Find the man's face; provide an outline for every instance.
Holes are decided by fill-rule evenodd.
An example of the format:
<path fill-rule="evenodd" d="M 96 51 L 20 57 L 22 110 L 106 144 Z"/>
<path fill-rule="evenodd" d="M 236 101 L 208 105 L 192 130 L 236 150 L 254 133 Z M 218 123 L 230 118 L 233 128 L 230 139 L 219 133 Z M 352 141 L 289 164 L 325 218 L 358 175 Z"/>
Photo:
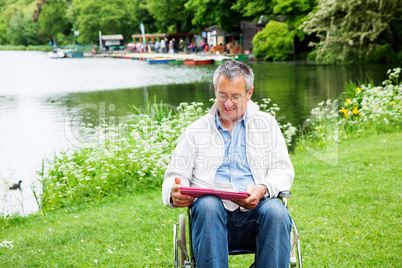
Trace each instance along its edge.
<path fill-rule="evenodd" d="M 216 100 L 218 108 L 222 123 L 234 123 L 240 120 L 243 116 L 245 112 L 247 107 L 247 103 L 251 98 L 254 88 L 251 88 L 247 93 L 245 80 L 242 76 L 237 78 L 232 81 L 224 75 L 220 75 L 217 84 L 217 88 L 215 88 Z"/>

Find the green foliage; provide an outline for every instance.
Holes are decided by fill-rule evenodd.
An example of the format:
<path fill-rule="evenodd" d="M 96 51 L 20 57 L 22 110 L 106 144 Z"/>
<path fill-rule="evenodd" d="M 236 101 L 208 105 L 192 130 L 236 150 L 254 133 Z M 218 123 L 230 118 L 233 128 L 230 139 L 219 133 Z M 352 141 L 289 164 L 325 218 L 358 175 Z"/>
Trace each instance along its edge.
<path fill-rule="evenodd" d="M 55 37 L 59 33 L 65 34 L 70 32 L 71 26 L 70 22 L 66 16 L 68 7 L 64 0 L 47 0 L 46 4 L 41 6 L 41 12 L 38 18 L 38 22 L 40 26 L 40 32 L 48 37 Z M 60 42 L 59 40 L 56 41 Z"/>
<path fill-rule="evenodd" d="M 231 9 L 235 1 L 233 0 L 212 0 L 208 1 L 198 0 L 188 0 L 185 6 L 193 15 L 192 23 L 196 26 L 201 30 L 208 26 L 214 25 L 218 25 L 219 28 L 225 30 L 231 30 L 234 25 L 238 25 L 242 18 L 243 17 L 241 13 L 235 10 Z"/>
<path fill-rule="evenodd" d="M 168 0 L 164 1 L 156 0 L 148 0 L 146 6 L 147 9 L 152 16 L 161 27 L 164 32 L 188 32 L 193 28 L 189 22 L 189 11 L 183 7 L 188 0 Z"/>
<path fill-rule="evenodd" d="M 0 23 L 0 44 L 7 44 L 8 40 L 7 32 L 7 28 L 6 24 L 2 23 Z"/>
<path fill-rule="evenodd" d="M 81 43 L 90 43 L 96 41 L 99 35 L 98 33 L 100 30 L 104 34 L 118 34 L 122 32 L 124 23 L 126 21 L 128 14 L 126 13 L 127 7 L 126 1 L 120 0 L 106 0 L 102 1 L 94 0 L 73 0 L 72 4 L 73 8 L 71 16 L 75 30 L 79 30 L 80 34 L 78 41 Z"/>
<path fill-rule="evenodd" d="M 23 18 L 20 12 L 16 14 L 11 16 L 8 27 L 7 31 L 11 44 L 15 45 L 20 44 L 24 44 L 24 40 L 23 36 L 24 32 Z"/>
<path fill-rule="evenodd" d="M 23 15 L 19 12 L 11 16 L 7 30 L 8 37 L 12 45 L 37 45 L 41 42 L 38 36 L 38 24 L 33 21 L 30 15 L 21 16 Z"/>
<path fill-rule="evenodd" d="M 402 6 L 396 1 L 366 0 L 368 1 L 352 0 L 348 1 L 338 0 L 318 0 L 318 10 L 314 13 L 309 13 L 309 20 L 303 23 L 302 28 L 306 33 L 317 35 L 319 41 L 309 44 L 317 48 L 317 59 L 327 62 L 368 61 L 373 61 L 376 57 L 376 51 L 383 43 L 390 43 L 396 54 L 400 48 L 400 42 L 401 27 L 400 15 L 402 12 Z M 389 39 L 381 38 L 387 35 Z"/>
<path fill-rule="evenodd" d="M 270 21 L 263 30 L 255 35 L 253 39 L 254 53 L 255 57 L 258 58 L 262 57 L 265 60 L 285 60 L 289 58 L 292 50 L 293 38 L 293 34 L 289 31 L 287 23 L 281 23 L 274 21 Z"/>
<path fill-rule="evenodd" d="M 272 14 L 273 6 L 275 5 L 274 1 L 258 0 L 237 0 L 233 5 L 231 8 L 239 12 L 244 14 L 244 16 L 248 17 L 252 17 L 256 22 L 261 15 L 265 15 Z"/>
<path fill-rule="evenodd" d="M 126 22 L 127 24 L 125 30 L 125 36 L 131 40 L 131 34 L 140 34 L 140 24 L 143 23 L 145 28 L 146 33 L 155 33 L 166 32 L 166 26 L 165 22 L 159 21 L 151 15 L 147 5 L 147 0 L 136 0 L 127 2 L 127 7 L 128 17 Z"/>
<path fill-rule="evenodd" d="M 279 15 L 283 15 L 287 17 L 286 23 L 289 25 L 289 29 L 293 32 L 294 36 L 298 36 L 300 40 L 304 40 L 305 36 L 304 32 L 298 28 L 308 19 L 308 13 L 313 10 L 316 5 L 316 0 L 274 0 L 275 5 L 273 9 L 273 14 Z"/>

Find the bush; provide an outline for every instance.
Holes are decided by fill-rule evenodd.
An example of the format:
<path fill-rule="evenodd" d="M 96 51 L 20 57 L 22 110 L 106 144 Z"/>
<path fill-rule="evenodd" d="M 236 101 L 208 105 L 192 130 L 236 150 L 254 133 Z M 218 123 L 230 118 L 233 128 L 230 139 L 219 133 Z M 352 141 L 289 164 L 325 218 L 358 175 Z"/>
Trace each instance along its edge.
<path fill-rule="evenodd" d="M 292 51 L 293 39 L 293 34 L 289 31 L 287 23 L 281 23 L 271 20 L 261 32 L 257 33 L 254 37 L 252 42 L 254 47 L 253 51 L 256 58 L 261 58 L 261 57 L 265 60 L 285 60 L 289 58 Z"/>
<path fill-rule="evenodd" d="M 303 141 L 304 145 L 308 144 L 311 147 L 316 147 L 320 148 L 327 147 L 339 142 L 343 139 L 374 133 L 400 131 L 402 124 L 402 83 L 399 82 L 399 75 L 402 68 L 397 68 L 388 71 L 389 78 L 383 82 L 381 86 L 374 86 L 372 81 L 358 86 L 352 82 L 346 85 L 346 92 L 340 96 L 339 100 L 329 100 L 325 102 L 321 102 L 317 108 L 313 109 L 307 125 L 304 129 Z"/>

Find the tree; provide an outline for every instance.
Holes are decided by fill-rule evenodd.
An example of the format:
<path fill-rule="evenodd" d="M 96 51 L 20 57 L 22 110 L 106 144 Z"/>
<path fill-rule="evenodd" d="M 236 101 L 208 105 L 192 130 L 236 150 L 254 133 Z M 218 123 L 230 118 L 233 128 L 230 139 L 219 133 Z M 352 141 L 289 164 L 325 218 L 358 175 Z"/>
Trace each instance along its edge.
<path fill-rule="evenodd" d="M 270 0 L 237 0 L 233 5 L 231 8 L 243 14 L 243 16 L 252 18 L 254 21 L 258 20 L 261 15 L 269 15 L 273 13 L 273 8 L 275 4 L 274 1 Z"/>
<path fill-rule="evenodd" d="M 121 33 L 127 24 L 128 18 L 126 1 L 122 0 L 105 0 L 101 1 L 95 0 L 73 0 L 72 4 L 73 8 L 70 18 L 73 22 L 74 30 L 78 30 L 80 33 L 78 40 L 81 43 L 90 43 L 96 41 L 98 37 L 98 33 L 100 30 L 104 34 L 117 34 Z"/>
<path fill-rule="evenodd" d="M 316 0 L 273 0 L 274 5 L 273 10 L 273 14 L 278 15 L 283 15 L 287 17 L 286 22 L 289 26 L 289 29 L 303 41 L 305 35 L 303 31 L 299 29 L 303 22 L 307 20 L 309 12 L 311 12 L 316 5 Z"/>
<path fill-rule="evenodd" d="M 192 27 L 191 23 L 190 13 L 187 9 L 183 8 L 187 0 L 167 0 L 163 1 L 157 0 L 147 0 L 146 8 L 149 12 L 158 23 L 161 31 L 166 32 L 186 32 L 190 31 Z"/>
<path fill-rule="evenodd" d="M 257 59 L 261 57 L 265 60 L 283 60 L 288 59 L 292 50 L 293 38 L 293 34 L 289 30 L 287 24 L 271 20 L 262 31 L 259 32 L 253 37 L 254 55 Z"/>
<path fill-rule="evenodd" d="M 348 61 L 359 60 L 366 61 L 375 56 L 380 46 L 385 44 L 383 36 L 395 36 L 394 31 L 402 29 L 394 26 L 401 24 L 402 7 L 398 1 L 388 0 L 351 0 L 347 1 L 339 0 L 319 0 L 318 8 L 316 12 L 309 14 L 309 20 L 303 23 L 301 28 L 308 34 L 315 34 L 319 38 L 319 42 L 311 42 L 310 45 L 316 47 L 317 59 L 330 62 L 339 61 Z M 401 48 L 399 44 L 392 44 L 392 47 L 397 50 Z M 390 38 L 390 42 L 398 42 L 401 40 L 394 37 L 394 39 Z"/>
<path fill-rule="evenodd" d="M 38 22 L 40 27 L 40 32 L 48 37 L 55 37 L 59 33 L 67 34 L 67 35 L 71 33 L 71 24 L 68 19 L 66 15 L 67 9 L 68 8 L 64 0 L 48 0 L 43 4 L 41 6 L 41 10 L 38 18 Z"/>
<path fill-rule="evenodd" d="M 257 21 L 261 15 L 265 15 L 269 19 L 274 19 L 278 16 L 281 16 L 288 25 L 290 30 L 295 32 L 302 40 L 304 37 L 303 31 L 298 30 L 299 27 L 303 22 L 309 13 L 316 5 L 316 0 L 269 0 L 271 1 L 263 0 L 238 0 L 231 8 L 242 13 L 246 17 L 250 17 L 253 21 Z"/>
<path fill-rule="evenodd" d="M 5 23 L 0 23 L 0 44 L 6 44 L 8 42 L 7 31 L 7 27 Z"/>
<path fill-rule="evenodd" d="M 37 23 L 34 23 L 31 15 L 27 15 L 23 16 L 20 12 L 15 13 L 17 14 L 11 16 L 8 26 L 7 31 L 8 36 L 11 44 L 16 45 L 35 45 L 39 44 L 38 29 L 39 28 Z"/>
<path fill-rule="evenodd" d="M 185 8 L 194 14 L 194 18 L 192 19 L 192 23 L 200 30 L 201 30 L 208 26 L 217 25 L 221 29 L 230 31 L 235 25 L 239 25 L 243 17 L 241 13 L 231 8 L 235 2 L 235 0 L 212 0 L 208 1 L 200 0 L 190 0 L 185 4 Z"/>
<path fill-rule="evenodd" d="M 140 24 L 143 23 L 145 27 L 145 31 L 148 33 L 153 33 L 164 32 L 161 28 L 156 26 L 156 22 L 150 13 L 147 7 L 147 0 L 136 0 L 127 2 L 128 21 L 127 26 L 123 32 L 124 36 L 130 36 L 135 33 L 140 34 Z"/>
<path fill-rule="evenodd" d="M 9 22 L 7 30 L 7 33 L 9 37 L 9 39 L 12 45 L 17 45 L 24 44 L 23 31 L 24 31 L 23 22 L 23 18 L 20 12 L 15 13 L 17 14 L 11 16 Z"/>

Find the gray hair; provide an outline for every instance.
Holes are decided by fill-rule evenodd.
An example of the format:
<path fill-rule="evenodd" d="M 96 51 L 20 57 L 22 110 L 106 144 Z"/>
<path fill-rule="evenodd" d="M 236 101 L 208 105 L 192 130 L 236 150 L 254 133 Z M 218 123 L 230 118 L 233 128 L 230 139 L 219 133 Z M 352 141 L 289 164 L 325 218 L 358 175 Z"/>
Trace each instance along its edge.
<path fill-rule="evenodd" d="M 253 87 L 254 81 L 254 74 L 252 70 L 248 65 L 238 61 L 233 60 L 229 60 L 220 65 L 216 70 L 214 74 L 213 80 L 213 84 L 216 89 L 218 88 L 218 80 L 220 75 L 223 75 L 232 81 L 239 77 L 243 77 L 245 79 L 246 85 L 246 92 L 247 92 Z"/>

